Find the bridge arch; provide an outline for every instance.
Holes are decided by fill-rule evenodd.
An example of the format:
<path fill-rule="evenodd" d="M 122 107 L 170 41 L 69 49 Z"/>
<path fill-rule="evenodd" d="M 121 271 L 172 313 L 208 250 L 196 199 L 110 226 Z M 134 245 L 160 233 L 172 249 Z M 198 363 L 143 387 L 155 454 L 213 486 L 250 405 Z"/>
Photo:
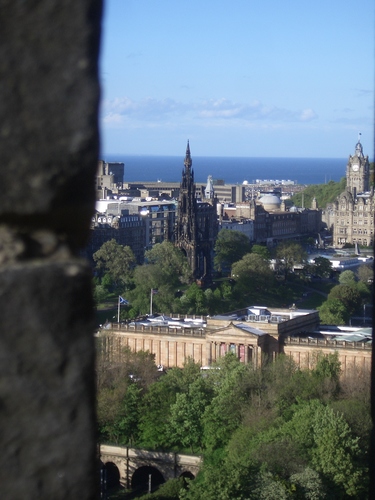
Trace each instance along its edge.
<path fill-rule="evenodd" d="M 115 463 L 111 462 L 108 462 L 103 465 L 103 472 L 105 481 L 108 489 L 110 489 L 116 487 L 120 485 L 120 473 L 119 469 Z"/>
<path fill-rule="evenodd" d="M 147 490 L 149 483 L 149 475 L 151 475 L 151 485 L 152 489 L 159 486 L 165 482 L 163 475 L 156 467 L 150 466 L 142 466 L 134 471 L 131 481 L 131 485 L 132 489 L 140 489 Z"/>
<path fill-rule="evenodd" d="M 198 456 L 181 454 L 170 452 L 163 452 L 117 446 L 100 445 L 100 456 L 102 463 L 112 462 L 117 468 L 120 475 L 120 485 L 130 488 L 136 482 L 142 481 L 148 485 L 148 475 L 152 473 L 152 485 L 161 484 L 169 479 L 176 478 L 181 476 L 193 479 L 198 473 L 201 466 L 202 457 Z M 143 480 L 141 476 L 146 476 Z"/>
<path fill-rule="evenodd" d="M 188 471 L 186 470 L 181 473 L 179 477 L 182 478 L 191 480 L 195 479 L 195 475 L 190 471 Z"/>

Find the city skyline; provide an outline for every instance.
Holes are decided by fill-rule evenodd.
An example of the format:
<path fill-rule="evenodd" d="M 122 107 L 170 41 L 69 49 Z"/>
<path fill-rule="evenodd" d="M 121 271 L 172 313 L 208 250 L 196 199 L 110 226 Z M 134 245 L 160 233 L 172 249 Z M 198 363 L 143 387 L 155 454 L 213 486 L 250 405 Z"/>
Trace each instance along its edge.
<path fill-rule="evenodd" d="M 159 2 L 107 0 L 104 13 L 100 69 L 102 96 L 100 120 L 102 154 L 180 155 L 188 138 L 193 143 L 195 156 L 346 157 L 349 144 L 354 144 L 360 131 L 365 152 L 373 157 L 374 85 L 374 6 L 370 0 L 360 0 L 356 5 L 336 0 L 326 3 L 321 0 L 305 4 L 292 0 L 282 4 L 272 0 L 260 4 L 244 0 L 199 3 L 195 0 L 176 2 L 166 0 Z"/>

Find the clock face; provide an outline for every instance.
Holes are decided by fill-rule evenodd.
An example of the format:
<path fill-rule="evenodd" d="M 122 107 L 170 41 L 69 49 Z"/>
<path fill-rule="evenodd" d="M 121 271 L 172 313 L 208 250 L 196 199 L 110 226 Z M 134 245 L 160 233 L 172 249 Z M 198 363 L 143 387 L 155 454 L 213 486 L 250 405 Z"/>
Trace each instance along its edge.
<path fill-rule="evenodd" d="M 353 164 L 352 169 L 353 171 L 357 172 L 359 169 L 359 165 L 357 164 Z"/>

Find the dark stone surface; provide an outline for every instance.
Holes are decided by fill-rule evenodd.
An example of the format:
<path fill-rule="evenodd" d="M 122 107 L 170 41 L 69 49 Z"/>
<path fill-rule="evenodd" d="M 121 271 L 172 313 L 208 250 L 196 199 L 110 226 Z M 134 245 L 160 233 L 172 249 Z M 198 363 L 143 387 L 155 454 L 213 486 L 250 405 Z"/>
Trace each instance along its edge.
<path fill-rule="evenodd" d="M 0 348 L 0 427 L 2 456 L 0 472 L 1 497 L 9 499 L 57 499 L 94 498 L 93 479 L 95 475 L 94 360 L 92 311 L 94 306 L 86 297 L 90 297 L 91 277 L 89 269 L 77 259 L 64 262 L 54 262 L 50 264 L 35 261 L 6 270 L 0 271 L 0 311 L 1 325 Z"/>
<path fill-rule="evenodd" d="M 97 498 L 93 321 L 93 304 L 91 294 L 91 274 L 88 265 L 74 256 L 87 237 L 95 200 L 94 183 L 99 148 L 98 127 L 98 56 L 102 0 L 0 0 L 0 16 L 3 21 L 0 33 L 0 184 L 1 188 L 0 219 L 0 424 L 0 497 L 9 500 L 25 500 L 88 499 Z"/>
<path fill-rule="evenodd" d="M 1 19 L 5 20 L 0 31 L 0 133 L 1 153 L 0 183 L 3 195 L 0 207 L 0 221 L 54 228 L 58 231 L 79 237 L 84 230 L 85 223 L 92 212 L 94 200 L 94 182 L 99 146 L 97 122 L 97 112 L 99 93 L 97 58 L 101 9 L 101 0 L 27 0 L 2 0 L 0 8 Z"/>

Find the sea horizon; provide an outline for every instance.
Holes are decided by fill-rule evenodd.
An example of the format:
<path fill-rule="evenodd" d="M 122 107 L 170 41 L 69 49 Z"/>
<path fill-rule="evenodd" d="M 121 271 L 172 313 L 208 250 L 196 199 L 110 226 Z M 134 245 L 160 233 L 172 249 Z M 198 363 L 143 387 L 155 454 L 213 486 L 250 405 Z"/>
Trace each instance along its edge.
<path fill-rule="evenodd" d="M 261 180 L 290 180 L 300 184 L 323 184 L 332 180 L 337 182 L 346 175 L 346 166 L 349 158 L 304 158 L 272 157 L 239 157 L 217 156 L 192 156 L 192 165 L 194 170 L 195 182 L 203 183 L 207 182 L 207 178 L 210 174 L 216 180 L 222 180 L 227 184 L 241 184 L 245 181 L 251 183 Z M 153 181 L 170 182 L 180 182 L 182 171 L 184 167 L 184 156 L 151 155 L 103 154 L 100 158 L 108 162 L 124 162 L 125 166 L 124 182 L 149 182 Z"/>

